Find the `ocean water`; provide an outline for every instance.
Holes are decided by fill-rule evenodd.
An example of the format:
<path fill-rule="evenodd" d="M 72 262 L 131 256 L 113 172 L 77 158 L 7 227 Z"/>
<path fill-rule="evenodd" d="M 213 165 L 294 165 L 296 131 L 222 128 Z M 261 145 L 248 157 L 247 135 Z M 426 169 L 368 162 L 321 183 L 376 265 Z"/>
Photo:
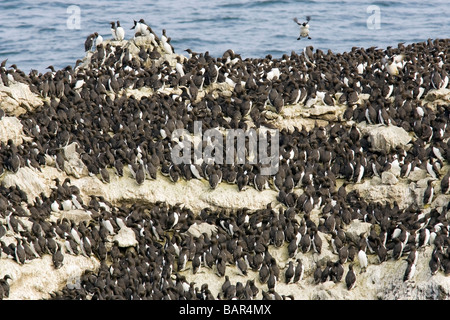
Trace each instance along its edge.
<path fill-rule="evenodd" d="M 210 0 L 192 1 L 188 0 L 140 1 L 75 0 L 71 1 L 12 1 L 0 0 L 0 62 L 8 57 L 7 66 L 14 64 L 27 73 L 32 69 L 44 72 L 49 65 L 59 68 L 75 64 L 76 60 L 84 56 L 84 41 L 90 33 L 97 32 L 107 39 L 111 38 L 110 21 L 120 20 L 126 32 L 125 39 L 133 37 L 133 21 L 143 18 L 158 35 L 164 28 L 176 52 L 187 55 L 184 50 L 189 48 L 197 52 L 207 52 L 216 57 L 221 56 L 227 49 L 232 49 L 243 58 L 261 58 L 270 54 L 274 59 L 293 51 L 300 52 L 307 44 L 325 51 L 343 52 L 355 47 L 379 47 L 396 46 L 400 42 L 410 43 L 432 39 L 450 37 L 450 2 L 446 0 L 377 1 L 287 0 L 280 1 L 266 0 L 238 0 L 224 1 Z M 310 14 L 310 39 L 296 40 L 299 34 L 299 27 L 292 19 L 296 16 L 302 21 Z"/>

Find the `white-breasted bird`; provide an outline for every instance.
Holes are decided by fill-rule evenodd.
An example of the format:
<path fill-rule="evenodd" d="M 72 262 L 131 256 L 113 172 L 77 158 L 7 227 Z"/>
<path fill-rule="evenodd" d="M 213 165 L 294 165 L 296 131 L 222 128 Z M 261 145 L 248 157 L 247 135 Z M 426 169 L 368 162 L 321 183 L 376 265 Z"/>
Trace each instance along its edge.
<path fill-rule="evenodd" d="M 410 259 L 406 259 L 408 263 L 404 274 L 403 281 L 410 281 L 413 277 L 415 273 L 416 269 L 416 264 L 412 261 Z"/>
<path fill-rule="evenodd" d="M 95 37 L 95 47 L 96 47 L 102 44 L 103 40 L 103 37 L 99 34 L 96 32 L 94 33 Z"/>
<path fill-rule="evenodd" d="M 113 37 L 114 40 L 117 40 L 116 31 L 116 29 L 115 22 L 110 22 L 111 26 L 111 33 Z"/>
<path fill-rule="evenodd" d="M 368 246 L 364 243 L 363 242 L 360 246 L 360 250 L 358 252 L 358 258 L 360 265 L 360 269 L 361 269 L 360 273 L 365 272 L 368 265 L 368 259 L 366 253 L 366 246 Z"/>
<path fill-rule="evenodd" d="M 395 76 L 399 75 L 399 69 L 402 69 L 405 63 L 404 58 L 406 57 L 402 54 L 400 54 L 394 56 L 390 58 L 386 57 L 383 57 L 381 61 L 389 74 Z"/>
<path fill-rule="evenodd" d="M 117 23 L 115 29 L 115 39 L 119 41 L 125 40 L 124 39 L 125 35 L 125 31 L 124 30 L 122 26 L 121 28 L 120 21 L 117 21 Z"/>
<path fill-rule="evenodd" d="M 300 34 L 297 40 L 301 40 L 301 38 L 306 38 L 311 39 L 310 35 L 309 34 L 309 26 L 310 16 L 306 16 L 306 22 L 301 23 L 296 17 L 292 19 L 294 20 L 293 21 L 300 25 Z"/>

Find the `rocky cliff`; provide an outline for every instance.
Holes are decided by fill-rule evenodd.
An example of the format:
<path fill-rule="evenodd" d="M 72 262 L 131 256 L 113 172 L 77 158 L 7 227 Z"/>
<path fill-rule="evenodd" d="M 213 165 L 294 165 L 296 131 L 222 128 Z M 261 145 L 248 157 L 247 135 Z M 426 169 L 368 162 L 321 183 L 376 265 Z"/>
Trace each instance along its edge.
<path fill-rule="evenodd" d="M 151 34 L 121 41 L 106 40 L 72 67 L 28 74 L 2 65 L 0 89 L 0 261 L 1 297 L 8 299 L 338 299 L 448 299 L 450 295 L 449 216 L 449 139 L 448 38 L 386 49 L 358 48 L 340 55 L 311 48 L 279 58 L 243 59 L 230 49 L 221 57 L 189 51 L 187 57 L 173 52 L 168 38 Z M 258 131 L 269 129 L 279 131 L 278 165 L 275 175 L 261 175 L 261 163 L 252 161 L 247 148 L 245 163 L 214 164 L 197 158 L 188 164 L 175 164 L 170 152 L 185 141 L 171 135 L 177 129 L 186 129 L 193 137 L 195 120 L 200 122 L 203 129 Z M 356 278 L 354 288 L 345 281 L 352 265 Z M 199 139 L 205 148 L 212 141 Z"/>

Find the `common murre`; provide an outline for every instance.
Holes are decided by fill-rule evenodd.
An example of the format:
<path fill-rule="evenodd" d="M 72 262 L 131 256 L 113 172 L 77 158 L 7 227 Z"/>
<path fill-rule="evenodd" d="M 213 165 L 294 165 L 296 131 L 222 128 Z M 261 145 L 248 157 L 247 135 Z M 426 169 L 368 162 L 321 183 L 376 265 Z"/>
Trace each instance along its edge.
<path fill-rule="evenodd" d="M 306 38 L 311 39 L 311 37 L 309 35 L 309 26 L 310 16 L 306 16 L 306 22 L 300 23 L 299 21 L 296 17 L 292 19 L 295 22 L 299 25 L 300 25 L 300 34 L 297 40 L 301 40 L 301 38 Z"/>

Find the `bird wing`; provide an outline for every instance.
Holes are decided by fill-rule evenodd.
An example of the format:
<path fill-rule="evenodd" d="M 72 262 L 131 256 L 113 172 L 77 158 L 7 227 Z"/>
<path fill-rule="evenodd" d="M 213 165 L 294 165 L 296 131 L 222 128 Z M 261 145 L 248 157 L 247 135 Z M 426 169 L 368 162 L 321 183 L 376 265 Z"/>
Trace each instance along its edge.
<path fill-rule="evenodd" d="M 293 18 L 294 23 L 295 21 L 298 25 L 302 25 L 301 24 L 297 18 L 295 18 L 297 17 Z"/>
<path fill-rule="evenodd" d="M 306 21 L 309 22 L 311 18 L 310 16 L 306 16 Z"/>

